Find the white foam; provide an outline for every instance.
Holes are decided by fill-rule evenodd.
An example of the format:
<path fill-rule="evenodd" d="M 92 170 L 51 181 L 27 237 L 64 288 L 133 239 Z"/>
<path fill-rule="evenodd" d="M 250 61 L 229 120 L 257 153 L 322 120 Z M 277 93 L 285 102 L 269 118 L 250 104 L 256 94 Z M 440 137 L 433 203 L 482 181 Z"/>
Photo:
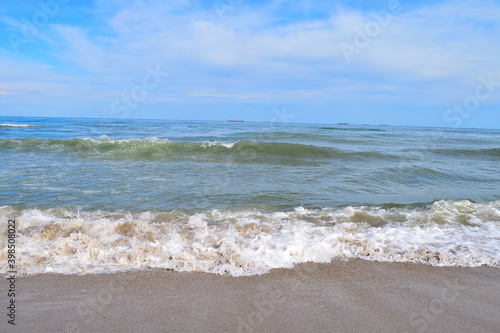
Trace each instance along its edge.
<path fill-rule="evenodd" d="M 79 140 L 86 141 L 94 143 L 111 143 L 115 144 L 124 143 L 186 143 L 181 141 L 173 141 L 166 139 L 161 139 L 156 137 L 152 137 L 144 139 L 137 139 L 139 138 L 131 139 L 122 139 L 116 140 L 109 137 L 105 135 L 101 135 L 101 136 L 95 139 L 86 137 L 80 137 Z M 238 141 L 233 142 L 215 141 L 200 141 L 199 144 L 201 148 L 218 147 L 232 148 Z M 192 141 L 188 143 L 193 143 Z"/>
<path fill-rule="evenodd" d="M 201 147 L 206 148 L 215 146 L 219 146 L 227 148 L 231 148 L 238 142 L 232 142 L 214 141 L 204 141 L 201 143 Z"/>
<path fill-rule="evenodd" d="M 15 124 L 3 123 L 5 124 L 0 124 L 0 126 L 5 127 L 37 127 L 37 125 L 20 124 Z"/>
<path fill-rule="evenodd" d="M 500 268 L 500 202 L 477 204 L 466 201 L 438 201 L 426 209 L 359 207 L 349 207 L 342 209 L 309 210 L 301 207 L 289 212 L 261 213 L 256 211 L 234 212 L 212 211 L 190 215 L 177 212 L 126 214 L 103 212 L 80 212 L 57 209 L 45 210 L 34 209 L 17 212 L 11 207 L 0 207 L 0 214 L 3 220 L 17 216 L 17 239 L 18 271 L 25 274 L 52 273 L 83 274 L 156 268 L 183 271 L 199 271 L 237 276 L 267 273 L 272 268 L 289 268 L 301 262 L 329 262 L 336 258 L 357 258 L 380 261 L 424 263 L 439 266 L 474 266 L 487 265 Z M 0 260 L 6 261 L 6 229 L 2 236 Z"/>

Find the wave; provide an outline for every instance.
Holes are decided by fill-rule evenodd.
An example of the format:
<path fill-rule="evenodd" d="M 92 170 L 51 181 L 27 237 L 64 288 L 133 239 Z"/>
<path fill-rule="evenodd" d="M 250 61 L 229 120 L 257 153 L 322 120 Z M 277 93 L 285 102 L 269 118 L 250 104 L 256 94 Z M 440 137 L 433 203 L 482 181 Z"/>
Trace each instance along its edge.
<path fill-rule="evenodd" d="M 456 156 L 483 156 L 496 157 L 500 157 L 500 148 L 485 148 L 481 149 L 428 149 L 429 152 L 435 153 L 443 155 Z"/>
<path fill-rule="evenodd" d="M 18 271 L 26 275 L 45 273 L 84 274 L 151 269 L 170 269 L 178 271 L 199 271 L 236 276 L 262 274 L 276 268 L 290 268 L 299 263 L 308 262 L 326 263 L 338 259 L 357 258 L 374 261 L 423 263 L 438 266 L 460 266 L 473 267 L 483 265 L 499 267 L 498 246 L 500 239 L 500 201 L 480 203 L 441 200 L 425 206 L 406 206 L 396 205 L 314 209 L 296 208 L 292 211 L 266 213 L 254 210 L 232 211 L 211 210 L 194 214 L 178 211 L 130 213 L 97 211 L 84 212 L 68 209 L 18 209 L 8 206 L 0 207 L 1 220 L 16 219 L 18 240 L 22 245 L 18 254 Z M 2 230 L 0 260 L 6 261 L 6 228 Z"/>
<path fill-rule="evenodd" d="M 3 123 L 5 124 L 0 124 L 1 127 L 38 127 L 38 125 L 19 124 L 15 124 Z"/>
<path fill-rule="evenodd" d="M 318 129 L 325 130 L 346 131 L 360 131 L 379 132 L 385 132 L 387 131 L 382 129 L 366 128 L 347 127 L 321 127 Z"/>
<path fill-rule="evenodd" d="M 0 148 L 24 150 L 35 152 L 42 150 L 60 152 L 69 152 L 114 157 L 161 159 L 190 158 L 194 159 L 203 157 L 213 159 L 228 158 L 236 162 L 261 161 L 271 161 L 282 162 L 287 160 L 306 159 L 314 160 L 321 159 L 331 159 L 396 158 L 393 156 L 377 152 L 367 151 L 356 152 L 318 146 L 283 142 L 265 142 L 243 141 L 226 142 L 220 141 L 185 142 L 154 138 L 144 139 L 131 139 L 113 140 L 106 136 L 95 139 L 89 138 L 55 139 L 21 138 L 0 139 Z"/>
<path fill-rule="evenodd" d="M 241 132 L 232 135 L 238 137 L 250 138 L 254 141 L 285 141 L 316 142 L 325 142 L 337 144 L 359 144 L 365 145 L 374 144 L 373 140 L 365 138 L 355 138 L 348 136 L 332 136 L 331 133 L 303 132 L 299 133 L 279 131 L 269 131 L 253 132 Z"/>

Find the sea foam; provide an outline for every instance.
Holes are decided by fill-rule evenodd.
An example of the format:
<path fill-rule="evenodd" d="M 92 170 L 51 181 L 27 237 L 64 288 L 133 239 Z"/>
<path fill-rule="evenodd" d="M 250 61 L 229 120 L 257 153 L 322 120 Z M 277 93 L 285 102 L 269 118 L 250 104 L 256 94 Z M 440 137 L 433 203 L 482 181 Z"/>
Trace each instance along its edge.
<path fill-rule="evenodd" d="M 0 124 L 1 127 L 37 127 L 37 125 L 22 124 L 18 124 L 2 123 L 4 124 Z"/>
<path fill-rule="evenodd" d="M 327 263 L 337 259 L 357 258 L 374 261 L 423 263 L 438 266 L 460 266 L 473 267 L 483 265 L 500 267 L 499 253 L 500 241 L 500 202 L 478 203 L 464 201 L 438 201 L 427 207 L 392 207 L 371 206 L 319 209 L 313 210 L 300 207 L 288 212 L 265 213 L 253 210 L 235 212 L 214 210 L 193 214 L 178 211 L 130 213 L 95 211 L 83 212 L 66 209 L 31 209 L 19 210 L 6 206 L 0 208 L 0 214 L 3 220 L 15 218 L 17 223 L 17 264 L 19 273 L 27 275 L 44 273 L 85 274 L 150 269 L 169 269 L 179 271 L 197 271 L 236 276 L 262 274 L 276 268 L 290 268 L 299 263 L 308 262 Z M 6 231 L 2 231 L 2 238 L 0 260 L 6 261 Z"/>

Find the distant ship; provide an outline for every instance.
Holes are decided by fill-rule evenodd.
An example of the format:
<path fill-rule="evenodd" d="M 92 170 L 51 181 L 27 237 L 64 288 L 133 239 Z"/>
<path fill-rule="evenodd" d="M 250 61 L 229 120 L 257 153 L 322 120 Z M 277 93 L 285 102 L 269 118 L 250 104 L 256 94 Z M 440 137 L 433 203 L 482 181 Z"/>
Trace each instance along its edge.
<path fill-rule="evenodd" d="M 350 125 L 347 123 L 338 123 L 338 125 Z"/>
<path fill-rule="evenodd" d="M 227 122 L 244 122 L 244 120 L 227 120 Z"/>

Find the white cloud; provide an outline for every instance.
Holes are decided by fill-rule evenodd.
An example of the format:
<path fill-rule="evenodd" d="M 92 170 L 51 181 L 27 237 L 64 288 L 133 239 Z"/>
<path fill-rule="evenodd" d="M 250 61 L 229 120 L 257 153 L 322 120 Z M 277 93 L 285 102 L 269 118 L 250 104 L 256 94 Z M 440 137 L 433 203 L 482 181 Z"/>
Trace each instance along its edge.
<path fill-rule="evenodd" d="M 380 29 L 380 33 L 372 38 L 368 46 L 359 49 L 359 53 L 353 54 L 351 64 L 347 62 L 338 44 L 345 43 L 354 44 L 357 28 L 362 30 L 374 19 L 372 13 L 340 8 L 321 18 L 280 21 L 280 13 L 291 1 L 276 0 L 263 9 L 244 2 L 221 21 L 212 11 L 204 11 L 189 5 L 189 1 L 132 1 L 123 6 L 102 4 L 96 9 L 104 20 L 102 25 L 88 29 L 82 26 L 54 25 L 46 32 L 53 44 L 50 52 L 56 56 L 58 64 L 42 67 L 42 61 L 8 60 L 15 69 L 2 73 L 0 91 L 28 92 L 35 90 L 44 96 L 78 96 L 82 100 L 112 99 L 138 82 L 143 75 L 145 66 L 159 64 L 173 73 L 167 84 L 155 92 L 157 100 L 204 98 L 269 101 L 278 99 L 343 98 L 356 98 L 360 91 L 373 96 L 383 96 L 434 91 L 442 91 L 442 95 L 448 94 L 448 90 L 462 89 L 467 91 L 479 75 L 491 72 L 498 63 L 500 51 L 498 18 L 500 14 L 500 6 L 491 1 L 479 3 L 468 1 L 451 2 L 423 7 L 392 16 L 390 24 Z M 314 2 L 305 1 L 300 5 L 312 9 Z M 21 73 L 14 82 L 8 80 L 16 73 Z M 433 97 L 446 99 L 446 95 Z M 11 25 L 17 22 L 7 20 Z"/>
<path fill-rule="evenodd" d="M 354 27 L 364 28 L 373 18 L 370 14 L 341 10 L 333 15 L 331 20 L 303 22 L 278 26 L 271 24 L 258 30 L 241 25 L 234 30 L 215 20 L 208 20 L 198 13 L 173 15 L 165 4 L 142 6 L 137 3 L 123 9 L 109 21 L 117 35 L 114 47 L 126 53 L 132 51 L 149 59 L 176 61 L 194 62 L 198 61 L 209 66 L 238 68 L 259 67 L 271 75 L 274 71 L 281 73 L 280 68 L 300 70 L 306 69 L 311 72 L 346 68 L 346 62 L 339 47 L 342 42 L 352 43 L 356 33 Z M 465 23 L 461 19 L 471 10 L 473 20 L 490 20 L 500 9 L 487 7 L 477 8 L 477 4 L 448 4 L 429 7 L 393 17 L 390 25 L 382 28 L 380 34 L 372 38 L 369 46 L 361 49 L 353 57 L 356 65 L 348 67 L 352 72 L 379 73 L 385 71 L 388 76 L 403 76 L 416 79 L 433 79 L 466 76 L 477 70 L 478 66 L 464 63 L 464 59 L 477 58 L 500 51 L 495 44 L 496 36 L 477 36 L 475 29 L 477 22 Z M 257 17 L 256 11 L 241 11 L 232 16 L 243 22 L 246 17 Z M 448 9 L 458 17 L 447 19 L 447 25 L 443 27 L 440 23 Z"/>

